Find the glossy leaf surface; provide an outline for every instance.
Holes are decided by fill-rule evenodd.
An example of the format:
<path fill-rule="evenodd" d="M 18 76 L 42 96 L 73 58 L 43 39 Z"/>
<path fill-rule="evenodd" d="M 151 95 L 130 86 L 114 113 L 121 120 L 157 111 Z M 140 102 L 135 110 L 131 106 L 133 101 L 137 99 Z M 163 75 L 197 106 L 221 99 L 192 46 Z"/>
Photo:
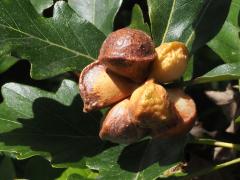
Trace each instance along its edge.
<path fill-rule="evenodd" d="M 0 151 L 9 152 L 15 155 L 16 158 L 23 159 L 38 155 L 42 156 L 56 164 L 62 164 L 62 167 L 67 167 L 72 165 L 77 166 L 79 165 L 79 161 L 85 156 L 91 156 L 97 153 L 101 150 L 103 145 L 98 136 L 98 131 L 99 121 L 101 114 L 97 112 L 96 113 L 86 114 L 82 112 L 82 104 L 77 85 L 71 81 L 65 79 L 56 93 L 51 93 L 31 87 L 23 85 L 12 83 L 7 84 L 2 87 L 2 93 L 5 101 L 0 106 Z"/>
<path fill-rule="evenodd" d="M 227 19 L 224 24 L 220 31 L 215 38 L 208 43 L 209 47 L 217 53 L 224 61 L 228 63 L 235 62 L 239 62 L 240 60 L 240 38 L 239 34 L 240 30 L 240 22 L 239 17 L 240 19 L 239 11 L 240 13 L 240 1 L 238 0 L 232 0 L 232 1 L 229 13 Z"/>
<path fill-rule="evenodd" d="M 212 82 L 218 81 L 231 80 L 233 80 L 240 79 L 240 63 L 234 63 L 230 64 L 224 64 L 219 66 L 215 68 L 209 72 L 200 77 L 197 78 L 192 82 L 196 84 Z"/>
<path fill-rule="evenodd" d="M 188 47 L 191 53 L 193 52 L 202 46 L 214 36 L 219 30 L 224 22 L 227 13 L 230 5 L 231 0 L 224 0 L 220 1 L 206 0 L 205 1 L 201 0 L 161 0 L 157 1 L 153 0 L 148 0 L 150 20 L 152 25 L 151 26 L 153 38 L 156 44 L 159 45 L 160 43 L 172 41 L 180 41 L 185 43 Z M 220 12 L 222 13 L 215 13 Z"/>
<path fill-rule="evenodd" d="M 17 62 L 17 59 L 16 58 L 9 55 L 5 55 L 1 57 L 0 58 L 0 74 L 5 72 L 6 71 Z"/>
<path fill-rule="evenodd" d="M 149 34 L 150 36 L 150 30 L 148 25 L 145 21 L 144 23 L 144 18 L 142 12 L 142 11 L 139 5 L 136 5 L 133 7 L 132 14 L 130 28 L 139 29 Z"/>
<path fill-rule="evenodd" d="M 50 8 L 53 4 L 54 3 L 53 0 L 30 0 L 30 1 L 36 10 L 39 14 L 42 14 L 45 9 Z"/>
<path fill-rule="evenodd" d="M 117 13 L 122 3 L 122 0 L 68 0 L 68 2 L 71 8 L 74 9 L 77 14 L 93 24 L 100 30 L 106 34 L 107 35 L 111 32 L 113 31 L 113 24 L 115 16 Z"/>
<path fill-rule="evenodd" d="M 128 146 L 121 145 L 110 148 L 104 151 L 98 155 L 90 159 L 90 158 L 86 160 L 88 167 L 99 171 L 100 179 L 107 179 L 105 180 L 117 179 L 121 180 L 122 179 L 136 180 L 141 179 L 155 179 L 158 177 L 167 177 L 169 174 L 165 174 L 168 170 L 178 164 L 182 160 L 183 156 L 183 149 L 186 143 L 188 138 L 185 136 L 174 139 L 158 140 L 145 140 L 141 142 Z M 174 174 L 174 171 L 171 173 Z"/>
<path fill-rule="evenodd" d="M 51 77 L 72 70 L 80 70 L 95 59 L 98 55 L 98 51 L 105 37 L 103 33 L 90 23 L 73 12 L 73 10 L 63 1 L 58 1 L 55 5 L 53 18 L 47 19 L 42 17 L 37 14 L 28 0 L 2 0 L 0 3 L 0 44 L 7 44 L 11 47 L 11 51 L 18 57 L 29 60 L 32 64 L 31 75 L 34 79 L 42 79 Z"/>

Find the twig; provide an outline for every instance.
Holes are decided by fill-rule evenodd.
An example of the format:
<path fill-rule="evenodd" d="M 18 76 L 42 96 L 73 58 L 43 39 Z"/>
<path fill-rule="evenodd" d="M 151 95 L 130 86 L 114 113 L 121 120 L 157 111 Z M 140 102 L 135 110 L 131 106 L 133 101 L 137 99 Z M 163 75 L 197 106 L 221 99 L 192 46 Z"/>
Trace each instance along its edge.
<path fill-rule="evenodd" d="M 180 179 L 190 179 L 197 176 L 202 176 L 213 172 L 221 169 L 234 164 L 240 163 L 240 158 L 236 158 L 236 159 L 223 163 L 216 165 L 210 168 L 206 168 L 191 174 Z"/>
<path fill-rule="evenodd" d="M 212 167 L 203 169 L 186 176 L 180 179 L 190 179 L 194 177 L 199 176 L 205 175 L 218 170 L 234 164 L 240 163 L 240 158 L 236 158 L 236 159 L 223 163 L 216 165 Z M 210 139 L 198 138 L 194 139 L 189 143 L 196 144 L 202 144 L 221 147 L 232 149 L 235 150 L 240 151 L 240 146 L 239 144 L 235 144 L 226 142 L 219 141 L 212 139 Z"/>
<path fill-rule="evenodd" d="M 195 144 L 203 144 L 215 146 L 227 148 L 233 149 L 239 151 L 240 151 L 240 146 L 239 144 L 235 144 L 226 142 L 218 141 L 213 139 L 209 139 L 199 138 L 200 139 L 195 139 L 190 142 L 190 143 Z"/>

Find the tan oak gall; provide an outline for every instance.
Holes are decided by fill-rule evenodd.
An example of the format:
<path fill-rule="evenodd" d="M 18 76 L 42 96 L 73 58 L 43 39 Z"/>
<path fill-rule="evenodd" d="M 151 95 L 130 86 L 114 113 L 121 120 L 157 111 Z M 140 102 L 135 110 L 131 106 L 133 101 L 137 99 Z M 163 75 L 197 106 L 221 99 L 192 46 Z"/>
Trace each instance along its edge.
<path fill-rule="evenodd" d="M 169 124 L 164 130 L 161 129 L 156 127 L 152 129 L 152 131 L 151 135 L 156 138 L 170 138 L 172 137 L 186 134 L 193 126 L 196 119 L 197 114 L 196 110 L 196 106 L 194 101 L 191 97 L 184 93 L 184 91 L 180 89 L 169 89 L 168 92 L 170 99 L 172 115 L 172 120 L 173 124 Z"/>
<path fill-rule="evenodd" d="M 157 57 L 154 62 L 152 68 L 150 75 L 151 78 L 153 78 L 158 81 L 164 83 L 173 81 L 178 79 L 182 76 L 185 71 L 187 67 L 189 53 L 187 48 L 184 43 L 183 43 L 175 41 L 174 42 L 170 42 L 161 44 L 160 46 L 156 48 L 157 56 Z"/>
<path fill-rule="evenodd" d="M 111 33 L 106 39 L 101 47 L 99 57 L 98 56 L 99 61 L 106 65 L 109 69 L 118 74 L 125 77 L 129 78 L 134 81 L 141 82 L 145 80 L 148 75 L 151 62 L 155 59 L 157 55 L 154 48 L 154 44 L 150 36 L 142 31 L 128 28 L 124 28 Z"/>
<path fill-rule="evenodd" d="M 146 134 L 146 130 L 139 127 L 135 121 L 135 120 L 130 117 L 129 114 L 129 99 L 125 99 L 119 103 L 114 106 L 107 114 L 102 123 L 101 128 L 99 135 L 101 139 L 106 140 L 108 140 L 112 142 L 124 144 L 129 144 L 135 142 L 139 140 Z"/>
<path fill-rule="evenodd" d="M 148 80 L 146 83 L 136 89 L 132 94 L 130 98 L 130 113 L 131 117 L 137 121 L 139 125 L 140 126 L 146 128 L 152 128 L 160 126 L 160 127 L 168 123 L 169 123 L 169 119 L 170 115 L 169 112 L 170 106 L 168 94 L 164 87 L 160 86 L 162 85 L 157 84 L 152 80 Z"/>
<path fill-rule="evenodd" d="M 181 77 L 186 68 L 188 59 L 188 51 L 185 45 L 180 42 L 174 42 L 164 43 L 155 49 L 152 41 L 150 37 L 142 31 L 126 28 L 114 32 L 109 35 L 104 42 L 101 48 L 98 60 L 87 66 L 81 73 L 79 81 L 80 94 L 84 102 L 84 111 L 88 112 L 106 107 L 113 106 L 104 117 L 101 124 L 99 135 L 101 139 L 110 141 L 115 143 L 128 144 L 133 143 L 148 135 L 154 138 L 169 138 L 186 134 L 192 127 L 196 118 L 196 107 L 194 101 L 180 89 L 166 89 L 158 83 L 164 83 L 173 81 Z"/>
<path fill-rule="evenodd" d="M 93 63 L 84 68 L 84 69 L 81 74 L 79 80 L 79 84 L 80 94 L 83 100 L 84 104 L 84 111 L 87 112 L 109 106 L 129 96 L 133 91 L 135 89 L 139 86 L 139 84 L 132 82 L 125 78 L 117 75 L 111 72 L 108 72 L 105 66 L 103 65 L 98 61 L 97 61 Z"/>

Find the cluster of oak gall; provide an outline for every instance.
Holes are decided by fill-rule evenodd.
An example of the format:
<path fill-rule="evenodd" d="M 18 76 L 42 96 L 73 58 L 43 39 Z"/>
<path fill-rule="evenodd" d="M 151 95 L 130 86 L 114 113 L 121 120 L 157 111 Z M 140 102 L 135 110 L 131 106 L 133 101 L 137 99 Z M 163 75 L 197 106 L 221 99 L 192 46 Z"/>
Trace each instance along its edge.
<path fill-rule="evenodd" d="M 186 68 L 188 59 L 188 51 L 184 44 L 180 42 L 174 42 L 164 43 L 156 48 L 150 36 L 141 31 L 128 28 L 124 28 L 114 32 L 109 35 L 104 42 L 101 48 L 98 60 L 87 66 L 81 73 L 79 83 L 80 93 L 84 103 L 84 111 L 87 112 L 105 107 L 112 107 L 106 114 L 101 123 L 101 127 L 99 135 L 101 139 L 107 140 L 118 143 L 132 143 L 137 141 L 147 135 L 157 138 L 167 138 L 187 133 L 193 125 L 196 115 L 196 109 L 194 101 L 180 89 L 166 89 L 158 83 L 164 83 L 173 81 L 181 77 Z"/>

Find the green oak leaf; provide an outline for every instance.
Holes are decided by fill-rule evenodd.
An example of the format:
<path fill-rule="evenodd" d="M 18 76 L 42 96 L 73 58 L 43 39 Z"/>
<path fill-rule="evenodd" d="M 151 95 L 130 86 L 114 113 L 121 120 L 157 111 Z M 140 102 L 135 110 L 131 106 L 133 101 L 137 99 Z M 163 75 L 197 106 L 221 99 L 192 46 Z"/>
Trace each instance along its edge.
<path fill-rule="evenodd" d="M 6 71 L 11 67 L 17 62 L 17 59 L 14 57 L 10 55 L 5 55 L 1 57 L 0 58 L 0 74 L 5 72 Z"/>
<path fill-rule="evenodd" d="M 240 79 L 240 63 L 232 63 L 228 64 L 225 64 L 218 66 L 202 76 L 199 77 L 193 80 L 194 85 L 195 84 L 198 84 L 212 82 L 228 80 L 233 80 Z"/>
<path fill-rule="evenodd" d="M 38 155 L 43 157 L 59 167 L 79 166 L 83 166 L 85 162 L 80 162 L 81 159 L 86 156 L 92 156 L 102 151 L 103 147 L 103 143 L 98 137 L 99 125 L 99 121 L 101 117 L 101 113 L 97 112 L 87 114 L 82 112 L 83 105 L 80 97 L 78 88 L 76 84 L 69 80 L 64 80 L 56 93 L 49 92 L 28 86 L 15 83 L 9 83 L 2 86 L 2 93 L 4 101 L 0 106 L 0 151 L 11 153 L 18 159 L 24 159 Z"/>
<path fill-rule="evenodd" d="M 122 0 L 81 0 L 68 0 L 70 7 L 76 11 L 76 13 L 96 26 L 96 27 L 107 35 L 113 30 L 113 25 L 114 19 L 122 3 Z"/>
<path fill-rule="evenodd" d="M 11 52 L 11 46 L 8 44 L 3 44 L 5 45 L 0 45 L 0 74 L 5 72 L 6 71 L 17 62 L 17 58 L 16 58 L 12 56 L 11 55 L 10 50 Z"/>
<path fill-rule="evenodd" d="M 227 18 L 223 26 L 217 36 L 208 43 L 208 46 L 216 53 L 227 63 L 239 62 L 240 60 L 240 32 L 239 16 L 240 8 L 240 1 L 238 0 L 232 0 L 232 1 L 229 13 Z"/>
<path fill-rule="evenodd" d="M 42 79 L 51 77 L 68 71 L 77 70 L 81 70 L 88 64 L 96 59 L 101 45 L 106 36 L 93 25 L 78 15 L 63 1 L 59 1 L 55 4 L 53 17 L 48 19 L 40 16 L 34 9 L 31 3 L 27 0 L 0 0 L 0 45 L 5 44 L 10 45 L 12 54 L 16 57 L 29 60 L 32 65 L 31 68 L 31 76 L 35 79 Z"/>
<path fill-rule="evenodd" d="M 152 35 L 156 45 L 158 45 L 164 42 L 175 41 L 179 41 L 184 42 L 192 53 L 202 46 L 214 36 L 218 32 L 225 20 L 230 4 L 231 0 L 223 0 L 219 1 L 209 0 L 157 0 L 148 0 L 149 9 L 149 13 L 151 24 Z M 222 13 L 215 13 L 220 12 Z"/>
<path fill-rule="evenodd" d="M 55 0 L 30 0 L 30 1 L 36 10 L 39 14 L 42 14 L 44 10 L 50 8 L 54 3 L 53 1 Z"/>
<path fill-rule="evenodd" d="M 187 137 L 164 140 L 144 140 L 138 143 L 127 146 L 125 145 L 110 146 L 105 142 L 101 141 L 98 136 L 101 113 L 97 112 L 87 114 L 82 112 L 83 105 L 78 90 L 77 84 L 69 80 L 64 80 L 56 93 L 49 92 L 28 86 L 15 83 L 11 83 L 5 84 L 2 88 L 2 93 L 4 100 L 0 107 L 0 151 L 9 153 L 17 159 L 24 159 L 38 155 L 43 157 L 51 162 L 53 166 L 58 168 L 75 167 L 85 168 L 86 166 L 90 169 L 99 170 L 101 177 L 108 179 L 117 176 L 116 172 L 120 173 L 122 177 L 138 178 L 145 177 L 149 179 L 164 175 L 164 171 L 176 165 L 183 157 L 183 150 L 187 141 Z"/>
<path fill-rule="evenodd" d="M 149 34 L 150 36 L 150 30 L 148 24 L 144 22 L 144 18 L 142 12 L 142 11 L 139 5 L 135 5 L 133 8 L 132 13 L 131 22 L 129 27 L 131 28 L 138 29 L 139 29 Z"/>
<path fill-rule="evenodd" d="M 184 81 L 188 81 L 192 79 L 194 66 L 194 56 L 193 56 L 189 59 L 187 67 L 183 75 L 183 79 Z"/>
<path fill-rule="evenodd" d="M 240 115 L 239 117 L 235 119 L 235 123 L 240 124 Z"/>
<path fill-rule="evenodd" d="M 92 180 L 96 179 L 96 178 L 98 174 L 99 173 L 94 172 L 87 168 L 83 169 L 84 168 L 75 168 L 69 167 L 71 168 L 66 169 L 59 178 L 55 179 L 58 180 Z"/>
<path fill-rule="evenodd" d="M 86 165 L 91 169 L 99 171 L 99 175 L 98 179 L 110 180 L 114 179 L 117 180 L 126 179 L 130 180 L 151 179 L 155 179 L 159 177 L 167 177 L 169 173 L 167 175 L 168 170 L 177 165 L 183 158 L 183 151 L 186 144 L 188 140 L 188 136 L 179 137 L 171 139 L 159 140 L 158 139 L 152 140 L 145 140 L 138 143 L 127 146 L 121 145 L 109 148 L 96 156 L 91 158 L 86 158 Z"/>

